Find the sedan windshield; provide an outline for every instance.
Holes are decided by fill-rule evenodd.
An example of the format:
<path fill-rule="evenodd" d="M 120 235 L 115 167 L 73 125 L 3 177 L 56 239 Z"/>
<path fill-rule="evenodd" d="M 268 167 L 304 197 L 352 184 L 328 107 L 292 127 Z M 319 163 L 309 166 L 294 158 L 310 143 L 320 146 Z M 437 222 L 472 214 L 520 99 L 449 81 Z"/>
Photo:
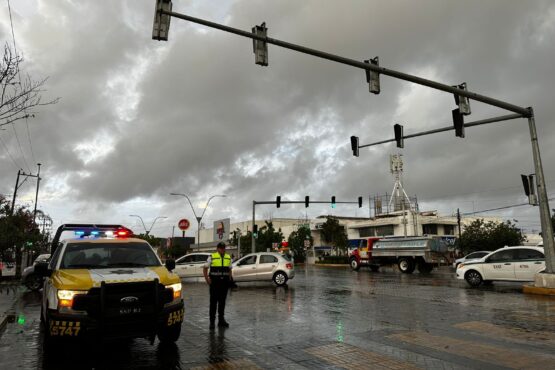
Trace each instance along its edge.
<path fill-rule="evenodd" d="M 107 243 L 72 243 L 67 246 L 62 260 L 60 268 L 64 269 L 93 268 L 132 267 L 160 266 L 160 262 L 151 248 L 147 243 L 142 243 L 138 242 L 132 243 Z"/>

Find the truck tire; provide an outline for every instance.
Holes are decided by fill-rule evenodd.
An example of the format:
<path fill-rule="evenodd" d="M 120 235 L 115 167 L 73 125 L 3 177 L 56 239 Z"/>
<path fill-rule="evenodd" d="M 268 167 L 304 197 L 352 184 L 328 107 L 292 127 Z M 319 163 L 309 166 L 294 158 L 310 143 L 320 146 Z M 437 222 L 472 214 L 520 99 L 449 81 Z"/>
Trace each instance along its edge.
<path fill-rule="evenodd" d="M 352 270 L 357 271 L 360 269 L 360 265 L 357 260 L 357 259 L 353 257 L 350 261 L 350 266 Z"/>
<path fill-rule="evenodd" d="M 173 343 L 177 341 L 179 339 L 181 331 L 181 325 L 175 325 L 173 326 L 168 328 L 164 328 L 159 331 L 157 335 L 161 343 Z"/>
<path fill-rule="evenodd" d="M 434 266 L 432 264 L 421 261 L 418 265 L 418 271 L 423 274 L 427 274 L 431 272 L 432 271 Z"/>
<path fill-rule="evenodd" d="M 415 267 L 413 260 L 409 257 L 403 257 L 398 260 L 398 266 L 399 270 L 403 273 L 410 274 L 414 271 Z"/>

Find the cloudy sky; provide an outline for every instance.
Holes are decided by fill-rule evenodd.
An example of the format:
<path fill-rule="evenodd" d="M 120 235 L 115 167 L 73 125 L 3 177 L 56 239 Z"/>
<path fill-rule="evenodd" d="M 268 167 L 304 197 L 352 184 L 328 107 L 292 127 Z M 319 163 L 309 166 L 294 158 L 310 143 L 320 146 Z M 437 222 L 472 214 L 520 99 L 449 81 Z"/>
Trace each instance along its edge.
<path fill-rule="evenodd" d="M 53 218 L 55 226 L 63 222 L 120 222 L 142 231 L 132 214 L 141 215 L 148 226 L 156 216 L 167 216 L 155 225 L 153 235 L 168 236 L 179 217 L 195 218 L 184 198 L 169 196 L 169 192 L 188 193 L 199 212 L 212 194 L 228 195 L 213 200 L 204 217 L 207 225 L 225 216 L 237 221 L 250 218 L 252 200 L 273 200 L 277 194 L 284 200 L 311 198 L 325 201 L 333 195 L 344 201 L 392 191 L 393 179 L 389 171 L 389 154 L 403 153 L 405 165 L 404 183 L 408 194 L 417 196 L 422 210 L 474 212 L 526 202 L 519 174 L 534 172 L 527 121 L 522 119 L 467 129 L 466 139 L 455 138 L 454 131 L 407 140 L 402 151 L 391 144 L 362 149 L 359 159 L 351 156 L 349 136 L 358 135 L 362 144 L 393 138 L 393 123 L 403 123 L 406 134 L 450 125 L 454 96 L 382 75 L 380 96 L 369 93 L 364 71 L 269 45 L 269 67 L 255 66 L 251 40 L 173 18 L 168 43 L 151 40 L 154 0 L 10 0 L 17 51 L 25 58 L 22 70 L 36 79 L 49 77 L 43 99 L 61 98 L 58 104 L 42 108 L 36 118 L 29 120 L 29 136 L 24 120 L 0 132 L 6 147 L 0 146 L 0 192 L 11 198 L 18 168 L 36 173 L 36 162 L 42 162 L 42 182 L 38 206 Z M 265 21 L 271 37 L 359 60 L 379 56 L 381 66 L 450 84 L 467 82 L 469 90 L 525 107 L 534 106 L 541 151 L 549 196 L 555 196 L 554 100 L 552 90 L 555 85 L 555 4 L 550 1 L 326 1 L 318 0 L 294 1 L 230 0 L 217 2 L 174 0 L 172 10 L 245 30 Z M 268 217 L 311 217 L 331 213 L 329 206 L 259 207 L 259 214 Z M 516 220 L 528 232 L 541 229 L 537 208 L 526 206 L 482 214 Z M 466 120 L 477 120 L 508 113 L 472 100 L 472 115 Z M 7 3 L 0 4 L 0 41 L 13 45 Z M 34 207 L 34 185 L 30 180 L 21 187 L 17 203 Z M 368 208 L 339 206 L 333 214 L 368 216 Z"/>

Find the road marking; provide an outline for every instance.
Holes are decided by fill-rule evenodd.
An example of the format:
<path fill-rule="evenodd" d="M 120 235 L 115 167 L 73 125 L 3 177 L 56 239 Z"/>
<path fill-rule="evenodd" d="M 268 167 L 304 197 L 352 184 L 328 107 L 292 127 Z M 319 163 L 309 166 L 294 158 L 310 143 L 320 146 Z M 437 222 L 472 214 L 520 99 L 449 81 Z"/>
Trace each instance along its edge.
<path fill-rule="evenodd" d="M 521 343 L 528 343 L 532 341 L 555 346 L 555 334 L 551 332 L 541 331 L 533 331 L 521 328 L 511 328 L 489 323 L 487 322 L 474 321 L 470 322 L 466 322 L 453 325 L 456 328 L 467 330 L 495 339 L 502 339 L 509 340 Z"/>
<path fill-rule="evenodd" d="M 258 370 L 262 370 L 257 365 L 248 359 L 239 359 L 235 360 L 224 360 L 220 362 L 215 363 L 191 368 L 193 370 L 202 370 L 225 369 Z"/>
<path fill-rule="evenodd" d="M 331 344 L 305 349 L 306 352 L 331 364 L 346 369 L 373 369 L 380 370 L 384 369 L 407 370 L 414 370 L 419 368 L 410 363 L 397 360 L 374 352 L 366 351 L 357 347 L 342 343 L 335 343 Z"/>
<path fill-rule="evenodd" d="M 407 332 L 388 336 L 388 338 L 405 342 L 438 351 L 446 352 L 460 356 L 510 368 L 521 369 L 540 369 L 542 370 L 551 368 L 555 362 L 555 356 L 543 354 L 535 352 L 512 349 L 506 349 L 499 346 L 481 343 L 475 341 L 463 340 L 442 336 L 433 335 L 423 332 Z"/>

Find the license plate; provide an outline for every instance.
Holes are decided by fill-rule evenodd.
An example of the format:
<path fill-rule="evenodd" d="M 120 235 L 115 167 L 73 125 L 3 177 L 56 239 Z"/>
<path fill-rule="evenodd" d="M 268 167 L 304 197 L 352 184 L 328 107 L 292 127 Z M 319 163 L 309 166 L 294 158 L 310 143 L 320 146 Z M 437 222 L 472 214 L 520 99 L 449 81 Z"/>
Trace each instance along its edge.
<path fill-rule="evenodd" d="M 141 308 L 139 307 L 127 307 L 125 308 L 120 308 L 119 312 L 123 315 L 134 314 L 140 313 L 141 312 Z"/>

